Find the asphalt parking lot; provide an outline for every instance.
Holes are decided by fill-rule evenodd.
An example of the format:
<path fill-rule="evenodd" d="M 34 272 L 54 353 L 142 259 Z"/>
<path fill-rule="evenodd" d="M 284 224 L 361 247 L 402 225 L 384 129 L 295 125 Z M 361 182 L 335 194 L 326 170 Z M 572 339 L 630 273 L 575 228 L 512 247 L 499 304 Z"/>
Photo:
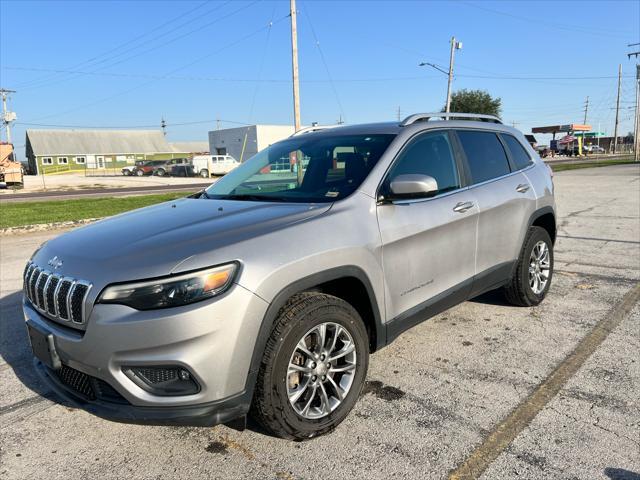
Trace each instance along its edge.
<path fill-rule="evenodd" d="M 49 479 L 264 478 L 447 478 L 452 471 L 473 461 L 488 460 L 482 478 L 640 479 L 640 306 L 636 301 L 640 276 L 640 168 L 634 164 L 563 172 L 555 175 L 559 222 L 554 280 L 547 300 L 537 308 L 518 308 L 505 305 L 499 295 L 488 294 L 450 310 L 403 334 L 391 345 L 372 356 L 365 392 L 351 414 L 334 433 L 300 444 L 269 437 L 254 427 L 241 433 L 222 426 L 211 428 L 148 427 L 111 423 L 61 404 L 38 380 L 33 367 L 20 307 L 21 274 L 25 262 L 40 243 L 60 232 L 0 237 L 1 260 L 0 387 L 0 479 L 45 478 Z M 545 404 L 532 405 L 527 399 L 570 355 L 598 324 L 615 319 L 612 329 L 601 329 L 603 343 L 587 342 L 593 352 Z M 509 444 L 491 446 L 498 425 L 519 406 L 533 414 L 521 421 Z"/>

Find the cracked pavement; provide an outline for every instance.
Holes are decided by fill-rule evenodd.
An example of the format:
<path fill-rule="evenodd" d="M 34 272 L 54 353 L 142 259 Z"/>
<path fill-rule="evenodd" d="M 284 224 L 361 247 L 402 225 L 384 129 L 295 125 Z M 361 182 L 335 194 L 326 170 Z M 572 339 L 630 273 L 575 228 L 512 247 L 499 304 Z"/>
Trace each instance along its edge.
<path fill-rule="evenodd" d="M 533 308 L 517 308 L 506 305 L 499 295 L 490 293 L 449 310 L 403 334 L 394 343 L 372 356 L 367 384 L 353 412 L 334 433 L 305 443 L 292 443 L 267 436 L 254 425 L 242 433 L 220 426 L 213 428 L 149 427 L 112 423 L 63 405 L 40 383 L 32 367 L 29 348 L 20 310 L 20 277 L 25 261 L 39 244 L 60 232 L 0 237 L 1 262 L 0 291 L 0 479 L 47 478 L 51 479 L 252 478 L 444 478 L 570 354 L 582 338 L 640 281 L 640 166 L 627 165 L 561 172 L 555 175 L 560 230 L 556 250 L 556 269 L 550 293 L 544 304 Z M 482 479 L 525 478 L 640 479 L 640 306 L 627 315 L 560 391 L 484 472 Z"/>

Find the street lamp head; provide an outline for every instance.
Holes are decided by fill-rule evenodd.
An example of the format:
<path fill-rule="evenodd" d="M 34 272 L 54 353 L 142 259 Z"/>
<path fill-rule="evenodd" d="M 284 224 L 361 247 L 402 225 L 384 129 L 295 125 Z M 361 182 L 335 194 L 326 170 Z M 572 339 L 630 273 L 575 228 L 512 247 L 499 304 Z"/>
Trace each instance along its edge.
<path fill-rule="evenodd" d="M 456 50 L 461 50 L 463 45 L 462 42 L 456 42 L 455 46 Z"/>

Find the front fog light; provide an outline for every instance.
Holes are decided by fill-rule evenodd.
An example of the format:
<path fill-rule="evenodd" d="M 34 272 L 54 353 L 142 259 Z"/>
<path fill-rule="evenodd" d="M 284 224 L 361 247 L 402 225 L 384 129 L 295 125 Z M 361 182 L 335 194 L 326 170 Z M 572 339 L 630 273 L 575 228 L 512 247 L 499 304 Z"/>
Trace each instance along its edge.
<path fill-rule="evenodd" d="M 135 367 L 123 367 L 123 373 L 141 388 L 150 393 L 160 396 L 169 396 L 190 395 L 200 392 L 200 387 L 188 370 L 183 367 L 171 366 Z"/>

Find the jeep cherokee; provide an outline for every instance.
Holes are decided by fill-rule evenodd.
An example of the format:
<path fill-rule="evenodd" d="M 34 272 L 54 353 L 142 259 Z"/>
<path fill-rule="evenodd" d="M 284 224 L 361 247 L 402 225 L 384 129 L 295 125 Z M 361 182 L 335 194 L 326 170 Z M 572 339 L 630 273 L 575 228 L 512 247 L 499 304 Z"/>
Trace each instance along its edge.
<path fill-rule="evenodd" d="M 241 428 L 250 413 L 276 436 L 303 440 L 330 431 L 345 418 L 356 402 L 365 381 L 369 355 L 387 345 L 407 329 L 459 303 L 493 289 L 502 288 L 511 304 L 525 306 L 538 305 L 548 292 L 552 277 L 556 227 L 552 175 L 520 132 L 489 116 L 439 113 L 413 115 L 401 122 L 336 127 L 300 134 L 271 145 L 202 192 L 186 198 L 118 215 L 54 238 L 37 250 L 25 267 L 23 309 L 37 369 L 61 397 L 101 417 L 124 422 L 208 426 L 223 423 Z"/>

